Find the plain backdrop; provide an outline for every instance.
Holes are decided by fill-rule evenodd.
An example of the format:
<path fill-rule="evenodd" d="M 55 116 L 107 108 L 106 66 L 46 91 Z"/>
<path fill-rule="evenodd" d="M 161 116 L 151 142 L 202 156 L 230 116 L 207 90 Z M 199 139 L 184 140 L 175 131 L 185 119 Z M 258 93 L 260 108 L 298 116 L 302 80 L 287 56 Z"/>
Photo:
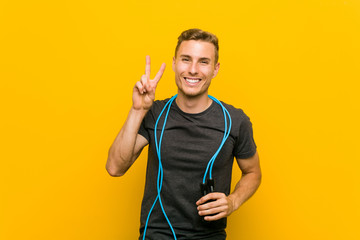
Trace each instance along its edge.
<path fill-rule="evenodd" d="M 105 169 L 108 150 L 124 122 L 131 105 L 132 88 L 144 72 L 146 54 L 152 57 L 152 77 L 164 61 L 168 65 L 158 86 L 156 98 L 161 99 L 175 95 L 176 89 L 171 63 L 178 35 L 184 30 L 196 27 L 215 33 L 220 39 L 220 71 L 210 87 L 210 94 L 245 111 L 252 121 L 263 173 L 263 181 L 257 193 L 228 219 L 228 239 L 269 240 L 325 239 L 330 240 L 346 239 L 351 240 L 360 239 L 359 226 L 360 211 L 359 142 L 360 21 L 360 2 L 356 0 L 264 0 L 242 1 L 187 0 L 177 1 L 116 1 L 112 0 L 94 1 L 33 1 L 1 0 L 0 5 L 0 149 L 0 239 L 44 239 L 65 240 L 78 239 L 95 240 L 136 239 L 138 235 L 140 208 L 144 185 L 147 153 L 147 148 L 124 177 L 118 178 L 109 177 Z M 242 176 L 235 163 L 233 184 Z"/>

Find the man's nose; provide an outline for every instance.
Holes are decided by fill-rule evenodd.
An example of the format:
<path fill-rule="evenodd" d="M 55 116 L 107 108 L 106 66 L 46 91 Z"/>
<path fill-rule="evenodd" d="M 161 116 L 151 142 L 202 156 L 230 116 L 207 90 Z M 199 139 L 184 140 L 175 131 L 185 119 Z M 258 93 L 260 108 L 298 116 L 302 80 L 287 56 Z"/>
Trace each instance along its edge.
<path fill-rule="evenodd" d="M 189 67 L 189 74 L 194 75 L 198 74 L 198 69 L 196 68 L 198 68 L 196 63 L 194 61 Z"/>

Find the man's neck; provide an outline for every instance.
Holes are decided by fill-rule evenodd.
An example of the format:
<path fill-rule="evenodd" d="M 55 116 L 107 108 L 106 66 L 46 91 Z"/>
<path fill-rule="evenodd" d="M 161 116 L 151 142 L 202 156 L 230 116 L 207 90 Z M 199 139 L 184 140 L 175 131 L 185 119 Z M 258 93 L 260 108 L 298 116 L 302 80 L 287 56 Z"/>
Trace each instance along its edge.
<path fill-rule="evenodd" d="M 183 96 L 185 95 L 179 93 L 175 101 L 179 108 L 184 112 L 194 114 L 202 112 L 206 110 L 211 105 L 212 101 L 208 96 L 207 94 L 202 95 L 197 97 L 191 97 Z"/>

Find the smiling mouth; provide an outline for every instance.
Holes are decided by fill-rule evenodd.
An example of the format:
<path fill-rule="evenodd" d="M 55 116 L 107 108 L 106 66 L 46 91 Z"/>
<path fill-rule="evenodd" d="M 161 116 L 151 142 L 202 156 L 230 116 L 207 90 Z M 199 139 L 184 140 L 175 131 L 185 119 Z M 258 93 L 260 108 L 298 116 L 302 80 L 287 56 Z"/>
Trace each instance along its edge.
<path fill-rule="evenodd" d="M 195 84 L 201 81 L 201 78 L 189 77 L 184 77 L 185 81 L 191 84 Z"/>

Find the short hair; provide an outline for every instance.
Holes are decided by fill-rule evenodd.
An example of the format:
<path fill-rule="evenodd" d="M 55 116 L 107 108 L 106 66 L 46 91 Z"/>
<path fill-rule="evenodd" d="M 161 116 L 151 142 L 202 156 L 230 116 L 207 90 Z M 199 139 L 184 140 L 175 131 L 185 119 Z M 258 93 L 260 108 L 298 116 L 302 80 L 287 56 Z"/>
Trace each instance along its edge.
<path fill-rule="evenodd" d="M 215 65 L 218 61 L 219 55 L 218 53 L 219 49 L 218 38 L 213 34 L 212 33 L 201 30 L 202 29 L 192 28 L 194 29 L 189 29 L 182 32 L 178 39 L 177 45 L 175 51 L 175 57 L 176 57 L 178 49 L 183 41 L 194 40 L 198 40 L 208 42 L 213 44 L 215 48 Z"/>

